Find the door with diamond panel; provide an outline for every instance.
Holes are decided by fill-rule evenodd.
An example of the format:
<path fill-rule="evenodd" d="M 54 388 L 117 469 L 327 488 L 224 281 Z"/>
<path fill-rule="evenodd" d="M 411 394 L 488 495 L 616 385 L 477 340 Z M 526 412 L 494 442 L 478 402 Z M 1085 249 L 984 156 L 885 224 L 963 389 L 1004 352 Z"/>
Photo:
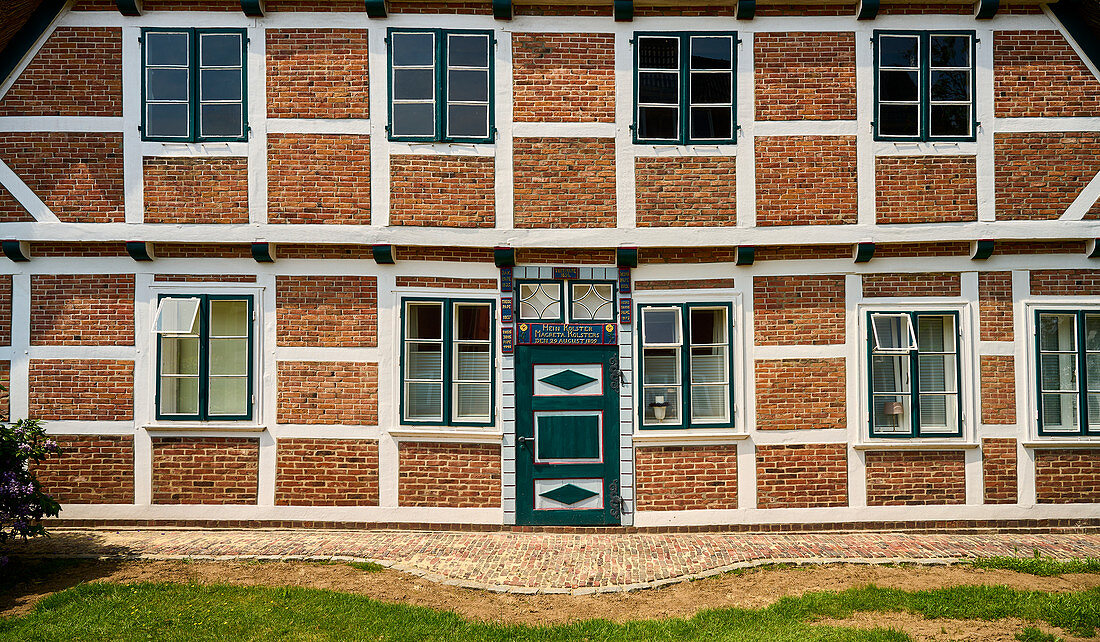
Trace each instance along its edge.
<path fill-rule="evenodd" d="M 615 346 L 516 346 L 516 425 L 517 523 L 522 524 L 583 525 L 619 524 L 619 379 Z"/>

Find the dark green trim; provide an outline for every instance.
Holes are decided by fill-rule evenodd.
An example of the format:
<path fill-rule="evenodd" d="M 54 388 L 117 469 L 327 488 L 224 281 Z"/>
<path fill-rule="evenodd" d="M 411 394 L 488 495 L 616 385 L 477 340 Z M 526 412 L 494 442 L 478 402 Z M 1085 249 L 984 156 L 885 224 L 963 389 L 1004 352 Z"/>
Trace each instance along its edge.
<path fill-rule="evenodd" d="M 373 258 L 377 264 L 394 264 L 396 263 L 393 252 L 393 246 L 389 244 L 377 244 L 372 246 L 372 254 Z"/>
<path fill-rule="evenodd" d="M 388 17 L 389 9 L 387 0 L 365 0 L 365 10 L 369 18 L 384 18 Z"/>
<path fill-rule="evenodd" d="M 31 51 L 53 22 L 61 13 L 66 5 L 66 0 L 44 0 L 29 16 L 23 26 L 19 29 L 0 53 L 0 83 L 8 79 L 13 72 Z"/>
<path fill-rule="evenodd" d="M 116 6 L 119 12 L 124 16 L 133 17 L 140 16 L 142 12 L 141 4 L 141 0 L 116 0 Z"/>
<path fill-rule="evenodd" d="M 857 7 L 857 20 L 873 20 L 877 15 L 880 4 L 879 0 L 860 0 Z"/>
<path fill-rule="evenodd" d="M 633 20 L 634 14 L 634 5 L 633 0 L 614 0 L 613 4 L 614 18 L 615 22 L 629 22 Z"/>
<path fill-rule="evenodd" d="M 963 433 L 963 384 L 961 368 L 961 346 L 962 338 L 958 311 L 893 311 L 875 310 L 866 313 L 866 338 L 867 356 L 866 360 L 867 384 L 868 436 L 873 439 L 896 439 L 961 437 Z M 910 389 L 908 393 L 900 392 L 895 396 L 910 394 L 909 433 L 899 433 L 879 434 L 874 431 L 874 387 L 872 361 L 874 356 L 871 314 L 896 314 L 909 315 L 915 332 L 917 332 L 919 316 L 953 316 L 955 347 L 955 390 L 957 417 L 957 430 L 953 433 L 939 432 L 920 433 L 920 404 L 919 349 L 909 351 L 909 373 Z"/>
<path fill-rule="evenodd" d="M 1100 309 L 1094 310 L 1083 309 L 1071 310 L 1035 310 L 1034 322 L 1035 379 L 1036 408 L 1037 412 L 1036 421 L 1039 436 L 1091 436 L 1100 434 L 1100 430 L 1090 430 L 1088 418 L 1088 387 L 1087 348 L 1085 328 L 1085 316 L 1100 314 Z M 1067 431 L 1046 431 L 1043 422 L 1043 405 L 1041 352 L 1040 339 L 1040 321 L 1043 314 L 1073 315 L 1075 317 L 1076 331 L 1075 341 L 1077 350 L 1076 376 L 1078 385 L 1077 397 L 1078 407 L 1078 430 L 1073 432 Z"/>
<path fill-rule="evenodd" d="M 492 3 L 494 18 L 500 20 L 511 20 L 513 16 L 513 7 L 512 0 L 493 0 Z"/>
<path fill-rule="evenodd" d="M 742 246 L 737 246 L 735 253 L 735 265 L 744 266 L 753 265 L 755 258 L 755 246 L 747 245 Z"/>
<path fill-rule="evenodd" d="M 400 337 L 399 382 L 400 390 L 399 421 L 400 425 L 429 426 L 485 427 L 495 425 L 496 395 L 496 303 L 490 299 L 475 299 L 428 297 L 402 297 L 400 301 Z M 456 304 L 488 305 L 490 310 L 489 318 L 490 398 L 488 422 L 457 421 L 452 419 L 452 402 L 454 342 L 454 308 Z M 406 336 L 406 313 L 408 303 L 439 303 L 442 307 L 442 370 L 441 421 L 407 419 L 404 414 L 406 389 L 405 382 Z"/>
<path fill-rule="evenodd" d="M 508 247 L 495 247 L 493 253 L 495 266 L 499 268 L 510 267 L 515 267 L 515 249 Z"/>
<path fill-rule="evenodd" d="M 856 243 L 854 255 L 854 263 L 865 263 L 871 260 L 875 251 L 875 243 L 871 242 Z"/>
<path fill-rule="evenodd" d="M 241 7 L 244 14 L 249 17 L 264 17 L 264 4 L 263 0 L 240 0 Z"/>
<path fill-rule="evenodd" d="M 983 239 L 985 240 L 976 240 L 971 255 L 971 260 L 984 260 L 989 258 L 993 253 L 995 248 L 995 244 L 994 240 Z"/>
<path fill-rule="evenodd" d="M 635 309 L 638 353 L 635 379 L 638 385 L 635 393 L 638 407 L 637 414 L 638 427 L 642 430 L 687 429 L 696 428 L 730 428 L 735 427 L 733 345 L 734 341 L 733 312 L 732 304 L 728 302 L 692 302 L 679 304 L 650 303 L 637 304 Z M 664 309 L 673 308 L 680 308 L 681 338 L 680 350 L 681 368 L 681 412 L 679 424 L 645 425 L 644 338 L 644 317 L 641 311 L 646 308 Z M 691 401 L 690 352 L 691 346 L 690 327 L 690 311 L 696 308 L 708 309 L 721 308 L 726 309 L 727 357 L 728 421 L 693 423 L 691 419 Z"/>
<path fill-rule="evenodd" d="M 275 253 L 273 244 L 265 242 L 253 242 L 251 245 L 251 253 L 254 260 L 261 263 L 271 263 L 275 262 Z"/>
<path fill-rule="evenodd" d="M 15 240 L 5 240 L 0 243 L 0 247 L 7 258 L 14 262 L 25 262 L 30 261 L 29 244 L 26 242 Z"/>
<path fill-rule="evenodd" d="M 1100 238 L 1093 239 L 1091 251 L 1087 254 L 1087 258 L 1100 258 Z"/>
<path fill-rule="evenodd" d="M 1100 67 L 1100 38 L 1085 20 L 1080 4 L 1091 0 L 1061 0 L 1052 4 L 1048 5 L 1055 17 L 1062 25 L 1081 49 L 1085 56 L 1089 58 L 1095 67 Z"/>
<path fill-rule="evenodd" d="M 997 13 L 999 6 L 999 0 L 977 0 L 977 6 L 975 14 L 975 19 L 992 19 Z"/>
<path fill-rule="evenodd" d="M 621 267 L 636 268 L 638 265 L 638 248 L 634 247 L 621 247 L 616 249 L 616 263 L 617 267 Z"/>
<path fill-rule="evenodd" d="M 125 245 L 128 253 L 135 261 L 154 261 L 153 244 L 149 242 L 135 241 L 127 241 Z"/>
<path fill-rule="evenodd" d="M 170 421 L 250 421 L 254 415 L 255 397 L 254 363 L 255 359 L 255 337 L 254 294 L 225 294 L 221 295 L 203 294 L 160 294 L 157 301 L 167 298 L 196 298 L 200 299 L 199 312 L 199 360 L 198 413 L 193 415 L 167 414 L 161 413 L 161 383 L 162 335 L 157 333 L 155 371 L 155 395 L 156 419 Z M 247 413 L 240 415 L 218 415 L 209 413 L 209 354 L 210 330 L 209 326 L 210 302 L 219 300 L 247 300 L 248 351 L 247 356 Z"/>
<path fill-rule="evenodd" d="M 752 20 L 755 14 L 756 4 L 755 0 L 737 0 L 735 11 L 735 18 L 739 20 Z"/>

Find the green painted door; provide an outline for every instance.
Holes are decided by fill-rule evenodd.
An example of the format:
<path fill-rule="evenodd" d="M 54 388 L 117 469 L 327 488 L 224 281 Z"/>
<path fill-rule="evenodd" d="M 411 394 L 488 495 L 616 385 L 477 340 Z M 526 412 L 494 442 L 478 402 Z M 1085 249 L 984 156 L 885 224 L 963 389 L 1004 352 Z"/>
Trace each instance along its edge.
<path fill-rule="evenodd" d="M 516 346 L 516 425 L 517 523 L 549 525 L 600 525 L 620 523 L 619 484 L 619 393 L 617 351 L 616 346 Z"/>

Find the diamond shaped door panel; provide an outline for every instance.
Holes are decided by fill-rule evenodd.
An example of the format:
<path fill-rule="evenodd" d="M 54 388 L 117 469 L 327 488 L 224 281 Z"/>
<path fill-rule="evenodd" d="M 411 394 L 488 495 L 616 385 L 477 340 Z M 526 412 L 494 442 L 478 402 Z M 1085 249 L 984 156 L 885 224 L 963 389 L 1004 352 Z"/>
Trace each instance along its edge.
<path fill-rule="evenodd" d="M 535 481 L 535 510 L 560 510 L 603 509 L 603 479 L 541 479 Z"/>
<path fill-rule="evenodd" d="M 603 461 L 602 411 L 564 411 L 562 412 L 535 412 L 535 464 L 569 463 L 598 463 Z"/>
<path fill-rule="evenodd" d="M 603 375 L 603 366 L 599 363 L 589 363 L 587 364 L 535 364 L 534 369 L 534 396 L 538 397 L 553 396 L 596 396 L 604 394 Z"/>

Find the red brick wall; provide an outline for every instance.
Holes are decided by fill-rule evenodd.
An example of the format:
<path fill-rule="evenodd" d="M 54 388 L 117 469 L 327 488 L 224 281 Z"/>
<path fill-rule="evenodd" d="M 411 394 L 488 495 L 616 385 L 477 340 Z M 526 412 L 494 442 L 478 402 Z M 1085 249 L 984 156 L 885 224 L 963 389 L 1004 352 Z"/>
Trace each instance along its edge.
<path fill-rule="evenodd" d="M 843 343 L 845 339 L 844 275 L 815 275 L 811 276 L 762 276 L 753 278 L 754 331 L 755 345 L 814 345 Z"/>
<path fill-rule="evenodd" d="M 599 248 L 569 249 L 516 248 L 516 263 L 521 264 L 594 264 L 613 265 L 615 261 L 615 251 Z"/>
<path fill-rule="evenodd" d="M 0 102 L 0 116 L 121 116 L 121 28 L 59 27 L 49 38 Z"/>
<path fill-rule="evenodd" d="M 495 223 L 495 185 L 494 158 L 489 156 L 413 156 L 395 155 L 390 158 L 391 185 L 390 190 L 390 224 L 437 227 L 493 227 Z"/>
<path fill-rule="evenodd" d="M 0 277 L 0 345 L 11 345 L 12 310 L 12 277 L 9 275 L 4 275 Z"/>
<path fill-rule="evenodd" d="M 756 428 L 762 430 L 793 429 L 845 428 L 847 424 L 846 409 L 846 375 L 844 358 L 820 359 L 784 359 L 755 361 Z"/>
<path fill-rule="evenodd" d="M 371 220 L 370 199 L 370 141 L 369 136 L 324 134 L 268 134 L 268 221 L 273 223 L 318 224 L 369 224 Z"/>
<path fill-rule="evenodd" d="M 862 280 L 862 293 L 865 298 L 884 297 L 957 296 L 961 295 L 960 273 L 879 273 L 877 274 L 864 274 Z"/>
<path fill-rule="evenodd" d="M 1042 504 L 1100 503 L 1100 449 L 1052 449 L 1035 451 L 1036 469 L 1036 502 Z"/>
<path fill-rule="evenodd" d="M 980 355 L 981 396 L 981 421 L 985 424 L 1016 424 L 1015 404 L 1015 374 L 1014 357 L 1009 355 Z"/>
<path fill-rule="evenodd" d="M 1012 298 L 1012 276 L 1008 270 L 998 272 L 982 272 L 978 273 L 980 338 L 985 341 L 1012 341 L 1014 337 Z"/>
<path fill-rule="evenodd" d="M 82 133 L 40 132 L 20 133 L 0 133 L 0 159 L 64 222 L 85 223 L 124 222 L 123 189 L 122 135 L 118 133 Z M 0 199 L 0 215 L 8 220 L 25 218 L 26 212 L 12 198 Z"/>
<path fill-rule="evenodd" d="M 847 448 L 845 444 L 810 444 L 806 445 L 760 445 L 756 446 L 757 486 L 757 507 L 762 509 L 773 508 L 838 507 L 848 505 L 847 480 Z"/>
<path fill-rule="evenodd" d="M 120 421 L 133 419 L 134 362 L 118 360 L 42 360 L 32 359 L 29 364 L 29 405 L 28 416 L 48 420 Z"/>
<path fill-rule="evenodd" d="M 268 118 L 369 118 L 368 31 L 364 29 L 268 29 L 266 33 Z"/>
<path fill-rule="evenodd" d="M 711 446 L 678 446 L 640 447 L 635 450 L 636 502 L 638 511 L 701 510 L 730 509 L 737 507 L 737 445 L 715 445 Z"/>
<path fill-rule="evenodd" d="M 1100 115 L 1100 84 L 1064 37 L 1056 30 L 1044 31 L 997 31 L 994 35 L 994 67 L 995 111 L 997 117 L 1086 117 Z"/>
<path fill-rule="evenodd" d="M 857 192 L 856 145 L 854 136 L 792 136 L 788 137 L 759 137 L 755 139 L 756 162 L 757 206 L 756 218 L 758 226 L 833 224 L 856 224 L 856 196 Z"/>
<path fill-rule="evenodd" d="M 389 4 L 391 12 L 397 14 L 407 13 L 412 14 L 450 14 L 491 15 L 491 4 L 476 0 L 469 1 L 453 0 L 392 0 Z"/>
<path fill-rule="evenodd" d="M 152 437 L 152 504 L 255 504 L 257 500 L 259 443 L 259 438 L 217 437 Z"/>
<path fill-rule="evenodd" d="M 875 451 L 866 453 L 866 472 L 867 504 L 873 506 L 964 504 L 965 500 L 964 452 L 953 450 L 941 451 Z"/>
<path fill-rule="evenodd" d="M 395 282 L 396 287 L 450 288 L 455 289 L 482 289 L 495 290 L 497 286 L 497 278 L 465 278 L 443 277 L 401 276 L 397 276 Z"/>
<path fill-rule="evenodd" d="M 480 262 L 487 262 L 492 263 L 494 259 L 493 248 L 460 247 L 456 246 L 406 246 L 395 246 L 395 259 L 400 260 Z M 523 251 L 517 249 L 517 256 Z"/>
<path fill-rule="evenodd" d="M 852 120 L 856 117 L 855 34 L 851 33 L 786 32 L 782 33 L 758 33 L 754 35 L 756 119 L 766 121 L 801 120 Z"/>
<path fill-rule="evenodd" d="M 30 340 L 32 345 L 134 345 L 135 332 L 134 315 L 135 276 L 131 275 L 31 275 L 31 287 Z M 6 280 L 10 292 L 10 277 Z"/>
<path fill-rule="evenodd" d="M 1030 289 L 1032 295 L 1053 296 L 1096 295 L 1100 294 L 1100 270 L 1031 270 L 1030 275 Z"/>
<path fill-rule="evenodd" d="M 982 439 L 984 490 L 984 504 L 1015 504 L 1017 500 L 1017 447 L 1015 439 L 1008 438 L 1004 439 Z"/>
<path fill-rule="evenodd" d="M 516 228 L 581 228 L 614 227 L 616 223 L 614 140 L 593 138 L 515 138 L 513 147 L 514 167 L 514 222 Z"/>
<path fill-rule="evenodd" d="M 1100 155 L 1094 152 L 1100 145 L 1100 132 L 1075 132 L 1071 133 L 1000 133 L 994 134 L 994 143 L 996 174 L 996 215 L 999 220 L 1042 219 L 1056 219 L 1063 213 L 1100 170 Z"/>
<path fill-rule="evenodd" d="M 636 219 L 638 227 L 691 226 L 736 226 L 736 159 L 732 157 L 717 157 L 695 156 L 691 157 L 636 157 L 635 162 L 636 202 Z"/>
<path fill-rule="evenodd" d="M 144 192 L 144 222 L 149 223 L 248 223 L 247 159 L 238 157 L 192 158 L 180 157 L 143 158 Z"/>
<path fill-rule="evenodd" d="M 377 278 L 361 276 L 277 276 L 276 280 L 277 344 L 284 346 L 353 347 L 377 345 Z"/>
<path fill-rule="evenodd" d="M 1085 240 L 1068 240 L 1051 241 L 1029 240 L 1023 241 L 1003 240 L 996 242 L 995 255 L 1023 255 L 1046 254 L 1077 254 L 1085 251 Z"/>
<path fill-rule="evenodd" d="M 733 288 L 735 283 L 733 278 L 719 278 L 717 279 L 677 280 L 642 280 L 634 282 L 633 287 L 635 291 L 642 290 L 669 290 L 692 289 L 729 288 Z"/>
<path fill-rule="evenodd" d="M 876 199 L 876 222 L 885 224 L 977 221 L 976 156 L 878 156 L 875 163 Z"/>
<path fill-rule="evenodd" d="M 378 368 L 377 363 L 339 362 L 278 361 L 277 422 L 291 424 L 365 425 L 376 425 L 378 404 Z"/>
<path fill-rule="evenodd" d="M 134 500 L 134 452 L 132 435 L 50 435 L 61 447 L 61 455 L 52 457 L 33 467 L 44 492 L 62 504 L 132 504 Z"/>
<path fill-rule="evenodd" d="M 501 506 L 501 457 L 500 446 L 496 444 L 456 444 L 401 442 L 399 446 L 399 504 L 403 506 L 426 507 L 458 507 L 493 508 Z"/>
<path fill-rule="evenodd" d="M 371 440 L 294 438 L 278 440 L 275 505 L 318 506 L 376 506 L 379 502 L 378 479 L 378 441 Z"/>
<path fill-rule="evenodd" d="M 513 119 L 518 122 L 615 122 L 614 34 L 605 33 L 515 33 L 512 38 L 513 92 Z"/>
<path fill-rule="evenodd" d="M 902 258 L 932 256 L 970 256 L 970 243 L 966 241 L 949 241 L 947 242 L 881 243 L 876 244 L 874 258 Z M 847 246 L 850 254 L 851 248 Z"/>

